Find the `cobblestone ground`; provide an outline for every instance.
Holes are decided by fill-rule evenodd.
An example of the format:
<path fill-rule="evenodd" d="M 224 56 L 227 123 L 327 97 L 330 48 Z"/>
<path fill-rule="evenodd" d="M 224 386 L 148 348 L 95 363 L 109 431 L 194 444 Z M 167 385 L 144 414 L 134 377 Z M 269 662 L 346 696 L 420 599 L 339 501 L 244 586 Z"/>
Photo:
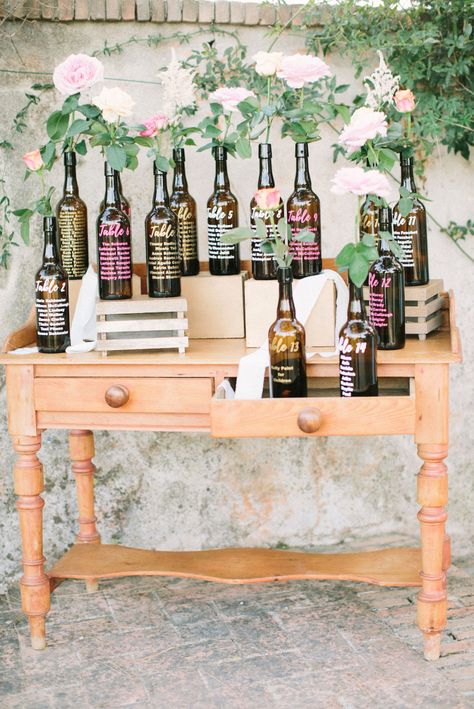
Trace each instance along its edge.
<path fill-rule="evenodd" d="M 55 591 L 48 623 L 48 649 L 40 653 L 31 650 L 16 588 L 0 599 L 0 706 L 6 709 L 56 707 L 127 707 L 197 709 L 336 707 L 351 708 L 474 707 L 474 580 L 470 566 L 452 568 L 450 575 L 448 625 L 443 641 L 441 660 L 430 664 L 422 658 L 420 635 L 414 626 L 416 589 L 386 589 L 356 583 L 314 582 L 235 586 L 175 579 L 135 578 L 101 582 L 99 592 L 87 596 L 82 582 L 65 582 Z"/>

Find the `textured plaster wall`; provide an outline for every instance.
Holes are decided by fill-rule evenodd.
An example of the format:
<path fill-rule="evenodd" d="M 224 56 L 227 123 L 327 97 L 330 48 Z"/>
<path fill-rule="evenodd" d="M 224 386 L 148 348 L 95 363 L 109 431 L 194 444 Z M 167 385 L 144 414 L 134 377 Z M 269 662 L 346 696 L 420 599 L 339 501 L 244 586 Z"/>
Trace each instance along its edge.
<path fill-rule="evenodd" d="M 106 432 L 96 434 L 96 493 L 99 524 L 104 541 L 118 540 L 131 545 L 178 549 L 236 545 L 307 545 L 339 542 L 358 536 L 379 535 L 390 532 L 416 534 L 415 475 L 420 465 L 410 438 L 341 438 L 306 440 L 214 440 L 202 434 Z M 444 236 L 430 230 L 430 264 L 432 277 L 444 277 L 446 287 L 455 289 L 458 301 L 458 321 L 464 334 L 465 364 L 452 369 L 449 529 L 453 535 L 455 553 L 469 552 L 473 533 L 473 374 L 472 285 L 473 267 Z M 189 26 L 124 23 L 90 23 L 56 24 L 39 22 L 18 27 L 14 38 L 16 49 L 4 42 L 0 67 L 45 72 L 71 52 L 91 52 L 101 46 L 105 38 L 110 43 L 156 31 L 172 32 Z M 67 438 L 65 432 L 47 431 L 41 456 L 45 470 L 45 554 L 51 562 L 74 541 L 76 507 L 74 486 L 67 460 Z M 432 209 L 442 223 L 473 217 L 472 167 L 460 158 L 446 155 L 442 147 L 429 163 L 425 190 L 432 200 Z M 350 198 L 333 197 L 329 190 L 333 170 L 331 146 L 335 135 L 327 129 L 321 142 L 311 147 L 310 165 L 315 189 L 322 200 L 323 254 L 333 256 L 352 233 L 354 204 Z M 6 427 L 4 381 L 2 377 L 0 413 L 0 590 L 19 573 L 20 548 L 11 476 L 13 458 Z M 33 298 L 33 277 L 41 258 L 41 239 L 37 229 L 30 247 L 17 249 L 8 273 L 1 276 L 0 337 L 24 322 Z M 105 59 L 107 77 L 154 80 L 156 70 L 167 62 L 169 46 L 156 50 L 134 44 L 124 54 Z M 144 260 L 143 219 L 149 207 L 152 189 L 151 166 L 145 158 L 137 171 L 124 176 L 124 185 L 133 207 L 134 259 Z M 211 155 L 188 152 L 188 174 L 191 190 L 200 205 L 200 257 L 206 257 L 205 202 L 212 190 L 213 170 Z M 94 222 L 103 187 L 102 167 L 99 155 L 91 155 L 78 167 L 81 192 L 89 207 L 91 254 L 95 253 Z M 2 125 L 8 125 L 34 79 L 20 75 L 2 75 L 0 106 Z M 231 182 L 241 201 L 241 223 L 257 180 L 256 158 L 249 161 L 230 161 Z M 294 166 L 291 141 L 279 142 L 274 138 L 275 177 L 284 196 L 291 192 Z M 136 119 L 142 119 L 159 106 L 159 87 L 133 83 L 119 83 L 136 99 Z M 50 102 L 31 112 L 30 129 L 16 141 L 17 156 L 43 142 L 41 120 L 51 108 Z M 22 183 L 23 170 L 18 160 L 8 168 L 18 203 L 27 200 L 31 182 Z M 264 28 L 241 28 L 241 38 L 249 44 L 251 53 L 266 46 Z M 350 64 L 332 56 L 330 63 L 341 82 L 353 82 Z M 286 53 L 301 48 L 301 40 L 288 36 L 280 42 Z M 54 174 L 57 188 L 61 188 L 61 168 Z"/>

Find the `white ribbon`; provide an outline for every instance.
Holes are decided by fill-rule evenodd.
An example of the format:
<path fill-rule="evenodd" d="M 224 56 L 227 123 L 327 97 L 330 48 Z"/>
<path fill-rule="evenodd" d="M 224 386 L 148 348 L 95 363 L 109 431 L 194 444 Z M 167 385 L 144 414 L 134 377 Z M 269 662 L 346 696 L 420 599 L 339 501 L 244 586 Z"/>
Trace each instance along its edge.
<path fill-rule="evenodd" d="M 96 301 L 98 294 L 98 277 L 92 266 L 89 266 L 84 276 L 83 276 L 71 329 L 71 344 L 66 350 L 67 353 L 82 353 L 92 351 L 96 346 L 97 335 L 96 316 Z"/>
<path fill-rule="evenodd" d="M 325 269 L 320 274 L 299 280 L 294 290 L 294 300 L 297 320 L 304 326 L 309 318 L 326 282 L 330 280 L 335 284 L 336 292 L 335 343 L 337 344 L 340 330 L 347 319 L 347 311 L 349 299 L 349 291 L 341 276 L 333 270 Z M 265 370 L 269 365 L 268 341 L 266 341 L 259 349 L 240 359 L 235 394 L 235 399 L 260 399 L 262 395 L 265 375 Z M 308 353 L 307 360 L 315 354 L 324 357 L 332 356 L 337 353 L 337 348 L 330 352 L 318 353 Z"/>

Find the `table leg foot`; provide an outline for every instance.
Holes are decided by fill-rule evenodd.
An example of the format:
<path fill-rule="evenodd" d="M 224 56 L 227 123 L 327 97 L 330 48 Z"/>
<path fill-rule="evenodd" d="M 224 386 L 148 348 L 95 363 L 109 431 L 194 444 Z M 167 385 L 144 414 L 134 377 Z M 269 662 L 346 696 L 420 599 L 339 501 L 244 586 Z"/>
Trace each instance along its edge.
<path fill-rule="evenodd" d="M 431 661 L 435 661 L 439 659 L 440 655 L 441 637 L 441 633 L 424 633 L 424 656 L 426 660 Z"/>
<path fill-rule="evenodd" d="M 94 579 L 90 579 L 85 581 L 86 589 L 86 593 L 91 594 L 97 592 L 99 587 L 98 580 Z"/>
<path fill-rule="evenodd" d="M 41 443 L 41 435 L 35 436 L 13 436 L 13 445 L 18 457 L 14 467 L 15 492 L 17 496 L 16 504 L 19 517 L 22 542 L 23 566 L 23 574 L 20 584 L 22 607 L 29 620 L 32 648 L 42 649 L 46 646 L 45 619 L 50 607 L 50 582 L 44 571 L 43 540 L 42 522 L 44 502 L 40 495 L 44 487 L 42 466 L 37 456 Z"/>
<path fill-rule="evenodd" d="M 45 621 L 45 617 L 41 616 L 39 617 L 35 617 L 29 616 L 29 623 L 31 639 L 31 647 L 35 650 L 42 650 L 46 648 L 46 638 Z"/>

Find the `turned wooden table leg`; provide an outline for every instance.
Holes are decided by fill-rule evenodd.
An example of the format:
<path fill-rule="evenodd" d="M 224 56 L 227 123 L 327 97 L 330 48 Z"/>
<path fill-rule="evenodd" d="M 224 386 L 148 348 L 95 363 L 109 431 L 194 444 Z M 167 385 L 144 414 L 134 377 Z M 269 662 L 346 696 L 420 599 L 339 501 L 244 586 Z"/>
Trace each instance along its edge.
<path fill-rule="evenodd" d="M 96 518 L 94 512 L 94 476 L 96 469 L 92 461 L 95 454 L 93 432 L 85 430 L 71 430 L 69 437 L 70 456 L 72 463 L 72 470 L 75 475 L 79 516 L 79 531 L 77 538 L 77 543 L 94 544 L 100 543 L 100 536 L 96 527 Z M 98 583 L 96 579 L 91 578 L 86 581 L 86 588 L 89 593 L 97 591 Z"/>
<path fill-rule="evenodd" d="M 425 658 L 429 660 L 439 659 L 440 651 L 441 633 L 446 624 L 447 603 L 446 580 L 446 573 L 449 566 L 449 538 L 445 534 L 445 524 L 447 517 L 446 508 L 448 493 L 447 469 L 443 459 L 447 456 L 447 447 L 442 445 L 418 445 L 418 453 L 424 462 L 418 477 L 417 498 L 421 508 L 418 513 L 421 531 L 422 553 L 422 589 L 418 597 L 418 624 L 424 635 Z"/>
<path fill-rule="evenodd" d="M 41 446 L 41 435 L 35 436 L 12 436 L 13 446 L 18 455 L 14 468 L 14 481 L 21 531 L 23 560 L 23 576 L 20 583 L 23 610 L 29 619 L 32 647 L 38 650 L 46 647 L 45 617 L 50 608 L 50 583 L 44 569 L 42 518 L 44 502 L 40 495 L 44 488 L 42 466 L 36 455 Z"/>

